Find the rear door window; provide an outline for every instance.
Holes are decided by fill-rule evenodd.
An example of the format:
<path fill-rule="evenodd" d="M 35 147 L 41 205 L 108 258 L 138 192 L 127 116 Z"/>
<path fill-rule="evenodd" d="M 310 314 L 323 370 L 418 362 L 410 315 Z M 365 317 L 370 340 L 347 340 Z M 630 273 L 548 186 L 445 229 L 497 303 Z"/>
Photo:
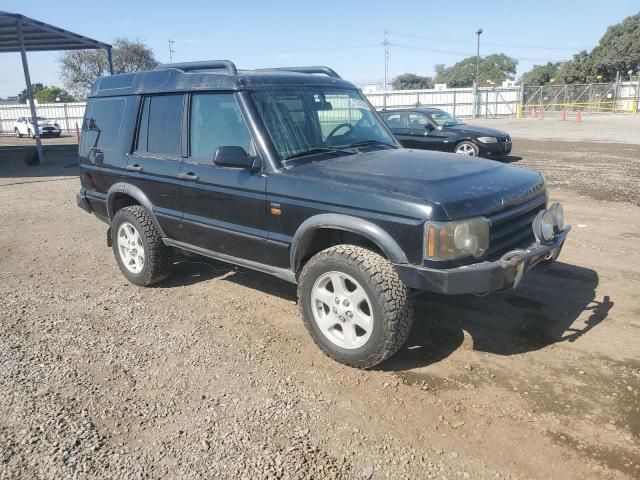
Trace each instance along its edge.
<path fill-rule="evenodd" d="M 142 114 L 140 119 L 137 138 L 136 151 L 142 153 L 156 154 L 161 156 L 176 157 L 181 155 L 182 120 L 183 95 L 167 95 L 149 96 L 144 98 Z"/>

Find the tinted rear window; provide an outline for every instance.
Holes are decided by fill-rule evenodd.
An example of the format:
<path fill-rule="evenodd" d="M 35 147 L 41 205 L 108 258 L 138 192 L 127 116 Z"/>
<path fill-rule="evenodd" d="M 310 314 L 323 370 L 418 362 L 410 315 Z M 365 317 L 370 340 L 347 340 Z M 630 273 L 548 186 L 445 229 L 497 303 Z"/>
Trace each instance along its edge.
<path fill-rule="evenodd" d="M 91 100 L 87 107 L 87 111 L 83 123 L 83 138 L 87 146 L 99 148 L 104 150 L 114 148 L 117 142 L 120 133 L 124 109 L 126 102 L 124 98 L 112 98 Z"/>

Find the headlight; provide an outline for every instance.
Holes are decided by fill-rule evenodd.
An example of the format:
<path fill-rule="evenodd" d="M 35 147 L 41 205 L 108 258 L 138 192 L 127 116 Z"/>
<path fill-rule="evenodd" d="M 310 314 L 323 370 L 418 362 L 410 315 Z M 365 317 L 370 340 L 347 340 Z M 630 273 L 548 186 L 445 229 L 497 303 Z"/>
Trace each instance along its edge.
<path fill-rule="evenodd" d="M 425 223 L 425 247 L 424 258 L 428 260 L 437 261 L 451 260 L 468 256 L 480 257 L 486 252 L 489 242 L 489 220 L 484 217 L 478 217 L 459 221 L 445 222 L 429 221 Z"/>
<path fill-rule="evenodd" d="M 478 137 L 478 141 L 482 142 L 483 143 L 497 143 L 497 138 L 488 136 L 483 136 L 485 137 Z"/>

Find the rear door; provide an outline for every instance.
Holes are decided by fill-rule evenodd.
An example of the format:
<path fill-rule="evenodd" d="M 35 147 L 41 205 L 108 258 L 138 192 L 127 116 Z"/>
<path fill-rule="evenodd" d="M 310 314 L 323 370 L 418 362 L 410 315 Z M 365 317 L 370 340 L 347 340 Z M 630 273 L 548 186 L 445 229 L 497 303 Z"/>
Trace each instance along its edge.
<path fill-rule="evenodd" d="M 183 144 L 182 140 L 183 106 L 185 96 L 181 94 L 147 96 L 143 98 L 139 116 L 137 133 L 134 149 L 128 159 L 126 168 L 129 174 L 127 181 L 140 188 L 153 204 L 153 210 L 160 225 L 168 237 L 180 240 L 182 233 L 180 229 L 181 212 L 178 197 L 178 176 L 182 155 Z"/>
<path fill-rule="evenodd" d="M 218 166 L 213 163 L 214 154 L 219 146 L 239 146 L 252 155 L 256 153 L 253 141 L 234 93 L 216 93 L 195 93 L 191 95 L 189 109 L 188 157 L 180 165 L 180 196 L 183 213 L 182 228 L 187 243 L 211 251 L 264 263 L 266 256 L 266 177 L 260 172 L 254 172 L 248 169 Z"/>

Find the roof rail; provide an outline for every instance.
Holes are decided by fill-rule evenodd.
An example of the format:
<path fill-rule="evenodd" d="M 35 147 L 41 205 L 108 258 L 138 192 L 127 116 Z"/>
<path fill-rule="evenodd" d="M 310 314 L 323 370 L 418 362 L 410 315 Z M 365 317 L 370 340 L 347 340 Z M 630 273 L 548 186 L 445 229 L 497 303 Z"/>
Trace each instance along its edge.
<path fill-rule="evenodd" d="M 257 69 L 257 71 L 285 71 L 301 73 L 307 73 L 311 74 L 320 73 L 324 74 L 330 77 L 341 78 L 334 70 L 326 66 L 310 66 L 308 67 L 283 67 L 269 68 Z"/>
<path fill-rule="evenodd" d="M 177 69 L 185 72 L 201 70 L 218 69 L 226 69 L 229 74 L 233 75 L 237 75 L 237 70 L 235 64 L 228 60 L 213 60 L 211 61 L 205 61 L 187 62 L 166 64 L 162 64 L 155 68 L 156 70 L 169 69 Z"/>

